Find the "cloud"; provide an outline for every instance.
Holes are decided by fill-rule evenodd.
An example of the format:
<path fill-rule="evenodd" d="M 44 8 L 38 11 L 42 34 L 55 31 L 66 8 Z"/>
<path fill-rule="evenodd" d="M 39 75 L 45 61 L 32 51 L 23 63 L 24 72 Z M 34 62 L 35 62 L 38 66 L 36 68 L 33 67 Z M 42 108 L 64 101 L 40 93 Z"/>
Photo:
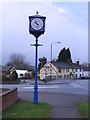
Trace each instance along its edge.
<path fill-rule="evenodd" d="M 0 0 L 0 66 L 2 63 L 2 5 Z"/>
<path fill-rule="evenodd" d="M 13 2 L 35 2 L 33 3 L 38 2 L 89 2 L 89 0 L 42 0 L 44 1 L 40 0 L 13 0 Z M 1 0 L 4 2 L 12 2 L 12 0 Z"/>
<path fill-rule="evenodd" d="M 30 35 L 28 31 L 29 27 L 29 21 L 28 16 L 30 15 L 34 15 L 37 10 L 38 10 L 40 15 L 42 15 L 46 16 L 46 30 L 44 35 L 39 38 L 39 42 L 42 43 L 43 43 L 43 47 L 40 47 L 39 50 L 39 57 L 46 56 L 50 61 L 50 48 L 51 43 L 56 41 L 60 41 L 62 43 L 59 45 L 54 45 L 53 48 L 53 57 L 54 57 L 58 56 L 58 52 L 64 47 L 70 47 L 73 57 L 74 60 L 78 58 L 82 59 L 82 61 L 86 61 L 87 59 L 87 40 L 88 42 L 87 33 L 88 29 L 87 31 L 86 15 L 84 13 L 85 18 L 84 25 L 83 24 L 83 19 L 78 16 L 79 15 L 72 13 L 74 12 L 70 9 L 63 6 L 58 7 L 54 5 L 51 2 L 47 3 L 32 3 L 28 2 L 22 3 L 17 2 L 13 3 L 12 2 L 10 3 L 4 3 L 3 6 L 3 24 L 2 28 L 3 34 L 3 63 L 6 58 L 5 57 L 6 55 L 7 59 L 11 53 L 16 52 L 22 53 L 26 55 L 28 60 L 30 60 L 33 64 L 34 58 L 34 48 L 33 48 L 29 45 L 32 43 L 34 43 L 35 38 L 31 35 Z M 82 12 L 79 8 L 78 11 L 78 12 Z M 85 53 L 85 56 L 83 56 L 83 53 Z M 72 4 L 73 6 L 75 5 L 73 4 Z M 82 47 L 81 45 L 82 42 Z"/>

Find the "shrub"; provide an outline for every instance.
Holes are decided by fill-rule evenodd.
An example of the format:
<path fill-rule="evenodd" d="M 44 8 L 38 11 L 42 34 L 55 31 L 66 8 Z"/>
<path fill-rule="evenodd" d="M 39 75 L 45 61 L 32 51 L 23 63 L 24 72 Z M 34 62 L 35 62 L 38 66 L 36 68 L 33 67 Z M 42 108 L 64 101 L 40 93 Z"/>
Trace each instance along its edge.
<path fill-rule="evenodd" d="M 26 73 L 24 77 L 22 78 L 27 79 L 31 79 L 31 75 L 27 73 Z"/>
<path fill-rule="evenodd" d="M 7 74 L 6 73 L 2 73 L 2 81 L 4 81 L 8 80 Z"/>
<path fill-rule="evenodd" d="M 35 78 L 35 71 L 32 72 L 32 77 Z"/>
<path fill-rule="evenodd" d="M 2 78 L 0 76 L 0 81 L 2 81 Z"/>
<path fill-rule="evenodd" d="M 17 80 L 18 76 L 17 72 L 15 71 L 14 71 L 10 74 L 9 79 L 12 80 Z"/>

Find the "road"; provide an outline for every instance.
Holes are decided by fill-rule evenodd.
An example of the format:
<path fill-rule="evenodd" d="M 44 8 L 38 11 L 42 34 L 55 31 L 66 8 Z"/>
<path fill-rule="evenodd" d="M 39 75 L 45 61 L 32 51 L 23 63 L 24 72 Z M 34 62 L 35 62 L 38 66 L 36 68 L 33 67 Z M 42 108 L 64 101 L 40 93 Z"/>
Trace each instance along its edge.
<path fill-rule="evenodd" d="M 63 93 L 68 93 L 77 94 L 86 95 L 90 95 L 90 94 L 88 94 L 90 90 L 90 88 L 88 88 L 88 80 L 74 80 L 69 82 L 63 81 L 65 80 L 59 81 L 61 80 L 54 80 L 56 81 L 52 81 L 45 84 L 39 85 L 38 86 L 38 91 L 43 92 L 48 92 Z M 8 89 L 12 88 L 17 87 L 18 91 L 33 91 L 34 85 L 32 84 L 27 83 L 23 83 L 21 84 L 7 85 L 6 84 L 2 85 L 0 85 L 0 88 L 10 88 Z"/>

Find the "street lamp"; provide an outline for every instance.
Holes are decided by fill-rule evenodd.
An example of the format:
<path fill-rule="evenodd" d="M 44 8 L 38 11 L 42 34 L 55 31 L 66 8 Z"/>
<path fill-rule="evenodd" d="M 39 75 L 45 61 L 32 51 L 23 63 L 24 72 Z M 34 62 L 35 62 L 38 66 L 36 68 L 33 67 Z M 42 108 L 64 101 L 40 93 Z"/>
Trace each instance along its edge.
<path fill-rule="evenodd" d="M 52 42 L 51 45 L 51 62 L 52 60 L 52 45 L 55 44 L 60 44 L 62 42 Z"/>

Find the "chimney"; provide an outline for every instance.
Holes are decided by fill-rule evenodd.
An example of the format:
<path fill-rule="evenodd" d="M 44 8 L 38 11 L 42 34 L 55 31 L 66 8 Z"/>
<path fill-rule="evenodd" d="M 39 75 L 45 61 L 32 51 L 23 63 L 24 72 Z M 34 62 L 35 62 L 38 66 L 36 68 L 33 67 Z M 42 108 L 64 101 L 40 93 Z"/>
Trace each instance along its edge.
<path fill-rule="evenodd" d="M 76 63 L 77 64 L 79 65 L 79 60 L 77 60 Z"/>
<path fill-rule="evenodd" d="M 55 58 L 52 60 L 55 62 L 58 60 Z"/>

